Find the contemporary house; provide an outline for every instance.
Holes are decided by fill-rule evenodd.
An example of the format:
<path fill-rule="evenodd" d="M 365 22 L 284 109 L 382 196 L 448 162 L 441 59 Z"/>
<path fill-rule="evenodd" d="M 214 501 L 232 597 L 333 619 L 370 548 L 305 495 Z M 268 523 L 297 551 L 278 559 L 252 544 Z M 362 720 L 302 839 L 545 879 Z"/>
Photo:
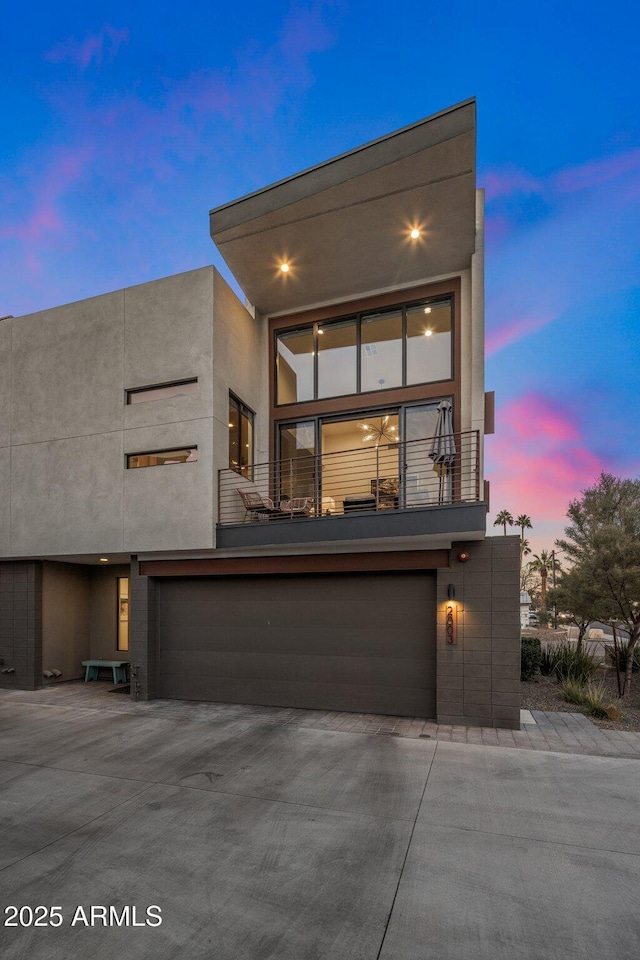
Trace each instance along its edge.
<path fill-rule="evenodd" d="M 483 479 L 484 435 L 492 430 L 492 396 L 484 393 L 483 196 L 475 184 L 475 103 L 472 99 L 210 212 L 210 234 L 245 296 L 242 301 L 212 266 L 0 323 L 0 686 L 24 688 L 81 677 L 83 659 L 129 660 L 132 695 L 274 705 L 435 718 L 441 722 L 517 727 L 519 723 L 519 538 L 486 538 L 487 486 Z"/>

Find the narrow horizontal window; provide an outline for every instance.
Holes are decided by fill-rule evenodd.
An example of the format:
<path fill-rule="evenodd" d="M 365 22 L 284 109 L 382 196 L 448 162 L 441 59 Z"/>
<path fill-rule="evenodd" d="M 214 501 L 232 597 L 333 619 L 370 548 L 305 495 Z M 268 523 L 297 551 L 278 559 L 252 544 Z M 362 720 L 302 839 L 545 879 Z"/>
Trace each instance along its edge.
<path fill-rule="evenodd" d="M 161 465 L 165 465 L 189 462 L 194 462 L 198 460 L 198 450 L 196 446 L 192 447 L 170 450 L 133 454 L 127 454 L 127 468 L 130 469 Z"/>
<path fill-rule="evenodd" d="M 193 395 L 198 393 L 198 382 L 197 378 L 162 385 L 146 387 L 127 391 L 127 404 L 133 404 L 156 400 Z"/>

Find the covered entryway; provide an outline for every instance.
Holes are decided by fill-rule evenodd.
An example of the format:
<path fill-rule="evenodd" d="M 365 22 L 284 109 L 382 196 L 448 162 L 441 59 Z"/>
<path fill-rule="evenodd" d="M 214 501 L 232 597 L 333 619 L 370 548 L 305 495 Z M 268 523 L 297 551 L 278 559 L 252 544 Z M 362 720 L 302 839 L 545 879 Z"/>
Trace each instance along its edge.
<path fill-rule="evenodd" d="M 284 706 L 435 718 L 436 630 L 435 573 L 415 572 L 322 574 L 285 576 L 165 578 L 157 580 L 157 615 L 160 668 L 159 696 L 169 698 Z"/>

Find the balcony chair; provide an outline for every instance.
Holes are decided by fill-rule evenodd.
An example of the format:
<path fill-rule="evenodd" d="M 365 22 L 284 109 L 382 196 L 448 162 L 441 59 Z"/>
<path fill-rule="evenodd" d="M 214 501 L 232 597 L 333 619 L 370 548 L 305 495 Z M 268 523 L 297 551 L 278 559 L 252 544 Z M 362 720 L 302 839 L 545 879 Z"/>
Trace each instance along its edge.
<path fill-rule="evenodd" d="M 255 490 L 237 489 L 237 492 L 241 498 L 245 509 L 245 514 L 243 522 L 249 517 L 252 519 L 269 519 L 274 516 L 282 516 L 280 508 L 274 504 L 270 498 L 263 496 Z"/>
<path fill-rule="evenodd" d="M 297 497 L 290 500 L 281 501 L 280 506 L 280 510 L 282 514 L 292 518 L 295 517 L 306 517 L 310 516 L 314 507 L 314 499 L 311 497 Z"/>

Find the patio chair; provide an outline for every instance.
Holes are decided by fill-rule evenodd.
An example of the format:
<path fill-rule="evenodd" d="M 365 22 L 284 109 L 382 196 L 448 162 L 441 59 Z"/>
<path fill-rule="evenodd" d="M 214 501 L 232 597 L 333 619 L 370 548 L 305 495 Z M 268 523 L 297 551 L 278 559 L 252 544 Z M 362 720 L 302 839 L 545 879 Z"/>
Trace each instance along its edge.
<path fill-rule="evenodd" d="M 297 517 L 310 516 L 314 506 L 314 499 L 311 497 L 300 497 L 285 501 L 281 501 L 280 506 L 280 512 L 292 518 Z"/>
<path fill-rule="evenodd" d="M 237 492 L 241 497 L 245 510 L 245 514 L 243 522 L 249 517 L 252 519 L 270 519 L 272 516 L 281 515 L 280 509 L 270 498 L 263 496 L 254 490 L 239 489 L 238 487 Z"/>

